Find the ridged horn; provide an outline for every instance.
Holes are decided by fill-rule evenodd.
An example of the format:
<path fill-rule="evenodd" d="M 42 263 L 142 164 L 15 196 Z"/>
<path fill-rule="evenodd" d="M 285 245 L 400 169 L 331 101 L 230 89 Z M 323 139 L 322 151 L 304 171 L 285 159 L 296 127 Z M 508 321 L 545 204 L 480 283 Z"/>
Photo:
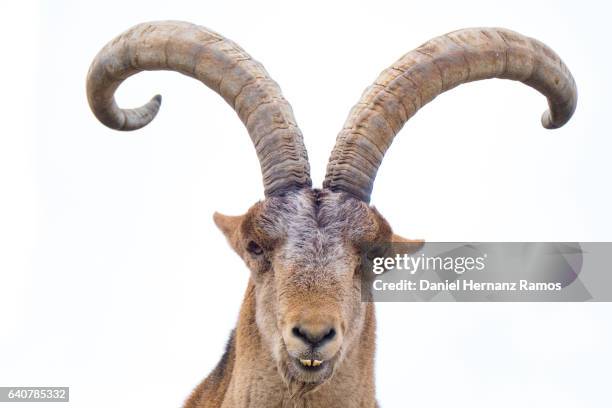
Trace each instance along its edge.
<path fill-rule="evenodd" d="M 438 95 L 463 83 L 490 78 L 500 78 L 520 81 L 542 93 L 548 100 L 549 110 L 542 115 L 542 125 L 549 129 L 561 127 L 571 118 L 577 103 L 576 83 L 568 69 L 555 52 L 539 41 L 506 29 L 496 28 L 472 28 L 460 30 L 438 37 L 407 53 L 381 74 L 373 85 L 366 89 L 360 100 L 352 109 L 338 137 L 329 161 L 323 187 L 349 193 L 365 202 L 369 202 L 375 177 L 384 155 L 402 126 L 423 106 Z"/>
<path fill-rule="evenodd" d="M 302 136 L 294 118 L 291 107 L 283 97 L 277 83 L 272 80 L 262 65 L 253 59 L 238 45 L 218 34 L 203 27 L 184 22 L 169 21 L 139 24 L 119 36 L 106 45 L 93 60 L 87 78 L 87 95 L 90 106 L 96 117 L 108 127 L 119 130 L 132 130 L 141 128 L 151 122 L 159 110 L 161 99 L 159 95 L 143 106 L 135 109 L 121 109 L 116 104 L 114 94 L 119 85 L 130 76 L 145 70 L 167 70 L 176 71 L 200 81 L 223 97 L 228 104 L 233 107 L 246 127 L 254 145 L 260 162 L 266 196 L 279 194 L 289 190 L 311 186 L 308 159 Z"/>

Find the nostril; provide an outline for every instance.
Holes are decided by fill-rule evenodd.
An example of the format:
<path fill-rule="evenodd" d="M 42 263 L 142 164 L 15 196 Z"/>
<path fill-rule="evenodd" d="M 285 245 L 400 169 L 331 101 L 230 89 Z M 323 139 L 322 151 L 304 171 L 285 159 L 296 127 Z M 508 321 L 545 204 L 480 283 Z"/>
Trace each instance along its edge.
<path fill-rule="evenodd" d="M 297 326 L 292 329 L 292 331 L 293 335 L 298 338 L 307 343 L 312 345 L 316 345 L 317 342 L 318 344 L 319 339 L 303 328 L 304 327 Z"/>
<path fill-rule="evenodd" d="M 325 341 L 330 340 L 334 338 L 336 334 L 336 332 L 334 328 L 332 328 L 327 332 L 329 333 L 325 334 L 322 340 L 323 341 Z"/>
<path fill-rule="evenodd" d="M 300 328 L 296 326 L 292 330 L 292 334 L 297 337 L 303 339 L 305 339 L 306 336 L 303 334 Z"/>

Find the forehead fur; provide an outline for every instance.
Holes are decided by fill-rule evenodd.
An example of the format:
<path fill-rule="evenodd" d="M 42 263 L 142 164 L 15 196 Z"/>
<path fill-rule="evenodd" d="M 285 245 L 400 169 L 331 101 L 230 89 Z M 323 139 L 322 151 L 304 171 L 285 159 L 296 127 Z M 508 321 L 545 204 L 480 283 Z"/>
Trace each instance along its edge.
<path fill-rule="evenodd" d="M 362 241 L 371 241 L 388 236 L 391 232 L 390 227 L 375 209 L 345 193 L 326 190 L 304 189 L 284 196 L 268 198 L 251 209 L 243 226 L 243 232 L 258 239 L 266 246 L 272 248 L 282 243 L 285 249 L 284 256 L 293 258 L 294 262 L 307 261 L 310 265 L 314 259 L 324 262 L 328 256 L 338 256 L 337 250 L 338 246 L 355 245 Z"/>

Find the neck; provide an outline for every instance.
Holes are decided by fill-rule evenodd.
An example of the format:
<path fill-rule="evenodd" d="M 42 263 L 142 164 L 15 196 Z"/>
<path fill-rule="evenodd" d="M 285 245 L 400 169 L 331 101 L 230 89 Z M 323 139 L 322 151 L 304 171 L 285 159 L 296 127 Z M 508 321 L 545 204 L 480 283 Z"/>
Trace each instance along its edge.
<path fill-rule="evenodd" d="M 195 391 L 185 408 L 234 407 L 276 408 L 361 407 L 375 408 L 373 369 L 375 322 L 373 303 L 367 305 L 365 324 L 360 338 L 355 341 L 355 346 L 348 351 L 330 379 L 320 386 L 296 398 L 295 390 L 290 390 L 281 377 L 270 349 L 263 341 L 256 323 L 256 311 L 255 292 L 253 284 L 249 283 L 242 306 L 237 328 L 228 345 L 228 350 L 219 365 Z"/>

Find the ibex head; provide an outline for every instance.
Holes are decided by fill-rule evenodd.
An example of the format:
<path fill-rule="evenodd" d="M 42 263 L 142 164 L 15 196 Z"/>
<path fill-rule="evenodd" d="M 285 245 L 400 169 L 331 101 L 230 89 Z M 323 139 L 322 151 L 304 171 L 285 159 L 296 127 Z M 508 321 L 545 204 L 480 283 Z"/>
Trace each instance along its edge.
<path fill-rule="evenodd" d="M 366 304 L 361 301 L 360 260 L 359 244 L 364 242 L 393 240 L 391 229 L 382 216 L 365 202 L 341 191 L 335 192 L 328 189 L 318 190 L 303 187 L 279 196 L 271 196 L 251 207 L 245 215 L 234 217 L 216 214 L 215 221 L 234 249 L 243 259 L 251 271 L 251 278 L 255 285 L 257 310 L 256 321 L 259 330 L 287 379 L 317 384 L 329 377 L 347 349 L 351 348 L 359 338 L 366 320 Z"/>
<path fill-rule="evenodd" d="M 386 151 L 405 122 L 423 106 L 441 93 L 463 83 L 488 78 L 503 78 L 521 81 L 545 94 L 550 108 L 541 119 L 546 128 L 557 128 L 568 121 L 576 107 L 576 89 L 572 76 L 556 54 L 542 43 L 505 29 L 470 29 L 457 31 L 437 38 L 406 54 L 381 74 L 353 109 L 337 139 L 321 190 L 312 188 L 305 145 L 290 106 L 263 67 L 234 43 L 202 27 L 180 22 L 159 22 L 137 25 L 107 45 L 94 60 L 88 76 L 88 97 L 91 108 L 100 121 L 113 129 L 132 130 L 145 126 L 155 117 L 161 102 L 159 95 L 140 108 L 129 110 L 117 108 L 113 94 L 123 80 L 142 70 L 174 70 L 197 79 L 221 95 L 235 110 L 247 129 L 260 161 L 266 198 L 255 204 L 242 216 L 215 215 L 215 222 L 250 269 L 255 301 L 254 329 L 273 357 L 279 372 L 287 382 L 317 385 L 330 378 L 350 350 L 371 345 L 359 344 L 366 326 L 373 326 L 372 308 L 361 300 L 360 243 L 366 241 L 408 241 L 393 234 L 387 222 L 369 203 L 375 176 Z M 418 250 L 420 241 L 410 241 Z"/>

